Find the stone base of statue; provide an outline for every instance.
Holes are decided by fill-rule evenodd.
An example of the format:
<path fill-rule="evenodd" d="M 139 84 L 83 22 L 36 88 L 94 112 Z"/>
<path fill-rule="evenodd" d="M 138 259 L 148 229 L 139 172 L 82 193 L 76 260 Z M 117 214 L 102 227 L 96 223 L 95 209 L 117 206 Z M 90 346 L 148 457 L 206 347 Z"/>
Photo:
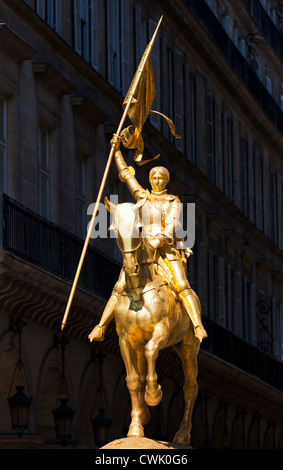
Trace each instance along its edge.
<path fill-rule="evenodd" d="M 116 450 L 125 449 L 165 449 L 163 450 L 170 449 L 192 449 L 192 446 L 186 446 L 179 444 L 165 442 L 157 440 L 152 440 L 148 438 L 142 437 L 128 437 L 126 438 L 117 439 L 100 448 L 103 449 L 118 449 Z"/>

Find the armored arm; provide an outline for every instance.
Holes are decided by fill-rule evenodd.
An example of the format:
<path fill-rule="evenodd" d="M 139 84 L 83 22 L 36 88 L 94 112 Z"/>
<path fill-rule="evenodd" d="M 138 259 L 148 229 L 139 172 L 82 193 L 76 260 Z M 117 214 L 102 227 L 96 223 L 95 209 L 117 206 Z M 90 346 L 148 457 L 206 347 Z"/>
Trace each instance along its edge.
<path fill-rule="evenodd" d="M 121 181 L 126 183 L 135 200 L 139 199 L 140 192 L 144 192 L 144 190 L 135 177 L 135 173 L 133 168 L 128 166 L 125 161 L 120 148 L 120 138 L 114 135 L 111 141 L 111 145 L 115 145 L 115 160 L 118 172 L 119 178 Z"/>

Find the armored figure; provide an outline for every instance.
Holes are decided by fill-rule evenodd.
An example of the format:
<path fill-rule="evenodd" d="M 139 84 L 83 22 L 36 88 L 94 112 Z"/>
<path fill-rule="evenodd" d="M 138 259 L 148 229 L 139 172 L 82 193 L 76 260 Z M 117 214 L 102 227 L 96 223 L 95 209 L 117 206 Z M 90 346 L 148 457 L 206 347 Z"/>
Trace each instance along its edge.
<path fill-rule="evenodd" d="M 176 246 L 176 232 L 180 225 L 179 219 L 181 208 L 181 204 L 178 197 L 167 193 L 166 187 L 170 179 L 169 171 L 161 166 L 150 169 L 149 179 L 152 188 L 151 192 L 143 188 L 138 182 L 135 177 L 133 168 L 127 166 L 120 149 L 120 138 L 114 135 L 110 143 L 115 146 L 115 160 L 120 180 L 126 183 L 132 195 L 136 201 L 140 201 L 142 210 L 143 235 L 166 278 L 166 271 L 172 275 L 167 276 L 186 310 L 193 324 L 196 338 L 201 342 L 207 335 L 201 321 L 200 305 L 197 296 L 191 288 L 186 275 L 186 264 L 184 260 L 184 251 L 187 257 L 191 254 L 191 250 L 178 250 Z M 125 273 L 122 267 L 119 278 L 113 289 L 112 294 L 105 308 L 99 323 L 89 335 L 90 341 L 103 341 L 107 326 L 114 317 L 114 308 L 125 287 Z M 122 143 L 128 148 L 133 137 L 124 131 L 121 136 Z"/>

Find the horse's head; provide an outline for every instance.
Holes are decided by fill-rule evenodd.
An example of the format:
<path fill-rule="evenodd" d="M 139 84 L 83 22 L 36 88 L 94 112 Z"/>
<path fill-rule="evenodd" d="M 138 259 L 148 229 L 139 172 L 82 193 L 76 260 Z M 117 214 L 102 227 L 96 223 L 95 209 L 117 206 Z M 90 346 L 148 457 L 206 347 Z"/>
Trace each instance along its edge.
<path fill-rule="evenodd" d="M 105 205 L 108 211 L 112 214 L 113 219 L 109 230 L 114 230 L 118 246 L 123 256 L 124 265 L 123 266 L 126 272 L 130 276 L 137 276 L 139 273 L 139 265 L 138 258 L 142 240 L 140 229 L 142 225 L 139 220 L 139 208 L 141 207 L 141 203 L 139 202 L 135 204 L 131 203 L 126 203 L 115 205 L 105 197 Z"/>

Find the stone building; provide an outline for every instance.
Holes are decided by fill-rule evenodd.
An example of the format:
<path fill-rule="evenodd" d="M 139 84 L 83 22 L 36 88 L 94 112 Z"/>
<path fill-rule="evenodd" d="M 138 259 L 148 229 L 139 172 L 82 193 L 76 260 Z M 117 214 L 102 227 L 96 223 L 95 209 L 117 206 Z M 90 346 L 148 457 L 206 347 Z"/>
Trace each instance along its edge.
<path fill-rule="evenodd" d="M 60 336 L 60 326 L 81 252 L 90 216 L 89 207 L 96 199 L 109 150 L 109 142 L 120 120 L 122 103 L 140 58 L 160 16 L 165 16 L 151 56 L 157 91 L 154 107 L 172 119 L 182 140 L 172 138 L 165 121 L 153 114 L 144 127 L 145 155 L 150 158 L 160 153 L 160 163 L 169 169 L 171 176 L 169 192 L 180 195 L 184 203 L 194 202 L 196 211 L 196 242 L 189 263 L 189 278 L 202 303 L 203 320 L 208 333 L 199 353 L 199 394 L 194 413 L 192 443 L 195 448 L 283 448 L 283 354 L 283 210 L 282 203 L 283 181 L 282 151 L 283 145 L 283 91 L 282 8 L 278 0 L 157 0 L 153 3 L 145 0 L 0 0 L 0 188 L 1 192 L 0 273 L 0 448 L 49 448 L 58 446 L 52 413 L 58 406 L 59 385 L 68 386 L 69 405 L 74 412 L 70 446 L 95 448 L 91 420 L 103 407 L 111 420 L 109 440 L 123 436 L 129 422 L 129 399 L 114 324 L 109 327 L 104 343 L 89 344 L 87 336 L 98 321 L 120 270 L 120 259 L 114 240 L 101 238 L 91 240 L 64 334 L 66 345 Z M 152 410 L 152 420 L 146 428 L 147 437 L 171 441 L 181 419 L 183 375 L 178 357 L 170 349 L 159 354 L 158 372 L 164 395 L 162 403 Z M 12 429 L 7 397 L 15 392 L 15 385 L 25 385 L 24 391 L 32 397 L 29 426 L 20 440 Z M 112 164 L 104 195 L 118 194 L 120 202 L 130 200 Z M 136 169 L 140 183 L 148 188 L 148 172 L 155 162 Z M 20 320 L 25 323 L 19 335 Z"/>

